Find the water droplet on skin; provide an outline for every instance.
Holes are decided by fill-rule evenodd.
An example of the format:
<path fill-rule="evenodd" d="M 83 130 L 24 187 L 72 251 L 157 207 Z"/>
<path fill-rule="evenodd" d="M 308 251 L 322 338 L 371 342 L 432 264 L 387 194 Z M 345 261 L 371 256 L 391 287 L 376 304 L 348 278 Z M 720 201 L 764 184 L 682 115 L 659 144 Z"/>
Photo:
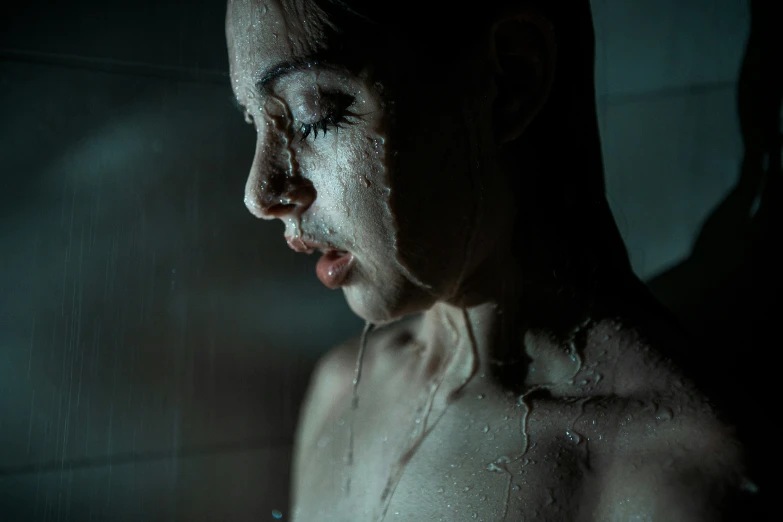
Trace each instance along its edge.
<path fill-rule="evenodd" d="M 463 491 L 466 492 L 470 491 L 471 487 L 469 486 L 467 486 L 463 488 Z"/>
<path fill-rule="evenodd" d="M 482 399 L 486 396 L 485 395 L 480 393 L 480 394 L 477 395 L 477 399 L 481 400 Z"/>
<path fill-rule="evenodd" d="M 273 510 L 272 513 L 273 518 L 277 519 L 281 519 L 283 515 L 281 514 L 283 513 L 278 510 Z"/>
<path fill-rule="evenodd" d="M 477 513 L 473 513 L 472 516 L 473 519 L 476 519 L 477 517 Z"/>
<path fill-rule="evenodd" d="M 673 413 L 671 409 L 667 407 L 662 407 L 664 408 L 660 408 L 656 415 L 656 419 L 663 422 L 670 421 L 673 417 Z"/>
<path fill-rule="evenodd" d="M 486 433 L 489 431 L 489 426 L 487 425 L 485 425 L 482 430 L 485 434 Z"/>
<path fill-rule="evenodd" d="M 570 441 L 576 444 L 578 444 L 582 441 L 582 437 L 577 433 L 574 431 L 566 431 L 566 434 Z"/>
<path fill-rule="evenodd" d="M 416 435 L 414 441 L 403 455 L 394 465 L 380 499 L 381 503 L 380 516 L 379 520 L 383 520 L 386 514 L 397 486 L 407 464 L 421 445 L 434 426 L 445 412 L 445 409 L 440 411 L 430 426 L 429 419 L 432 410 L 435 397 L 445 376 L 445 371 L 430 385 L 421 427 L 415 427 Z M 471 335 L 471 344 L 472 352 L 475 362 L 467 378 L 446 395 L 453 397 L 468 384 L 475 374 L 478 367 L 477 347 L 475 345 L 475 341 Z M 467 311 L 463 309 L 463 314 L 468 330 L 472 330 Z M 448 368 L 452 361 L 447 359 L 444 363 L 444 368 Z M 379 139 L 373 142 L 378 143 Z M 383 140 L 379 140 L 382 145 Z"/>
<path fill-rule="evenodd" d="M 439 488 L 438 488 L 437 492 L 439 493 L 443 493 L 444 491 L 445 490 L 441 487 Z"/>

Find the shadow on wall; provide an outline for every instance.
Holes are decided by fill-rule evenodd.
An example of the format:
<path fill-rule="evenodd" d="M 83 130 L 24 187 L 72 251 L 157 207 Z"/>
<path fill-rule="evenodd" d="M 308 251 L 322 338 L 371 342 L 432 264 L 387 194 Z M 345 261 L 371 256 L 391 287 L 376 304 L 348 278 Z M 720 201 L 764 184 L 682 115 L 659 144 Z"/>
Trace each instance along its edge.
<path fill-rule="evenodd" d="M 776 447 L 770 439 L 776 434 L 768 428 L 773 384 L 779 378 L 771 361 L 776 345 L 771 343 L 774 321 L 772 304 L 781 291 L 781 256 L 772 245 L 781 228 L 781 138 L 780 121 L 783 86 L 780 67 L 783 62 L 783 35 L 777 26 L 780 16 L 774 16 L 775 2 L 751 0 L 751 28 L 739 80 L 738 101 L 740 125 L 745 149 L 739 180 L 734 188 L 705 221 L 688 259 L 648 282 L 650 289 L 700 341 L 698 349 L 687 355 L 687 364 L 716 403 L 736 422 L 739 433 L 746 443 L 750 465 L 749 476 L 758 486 L 763 499 L 771 486 L 768 448 Z"/>

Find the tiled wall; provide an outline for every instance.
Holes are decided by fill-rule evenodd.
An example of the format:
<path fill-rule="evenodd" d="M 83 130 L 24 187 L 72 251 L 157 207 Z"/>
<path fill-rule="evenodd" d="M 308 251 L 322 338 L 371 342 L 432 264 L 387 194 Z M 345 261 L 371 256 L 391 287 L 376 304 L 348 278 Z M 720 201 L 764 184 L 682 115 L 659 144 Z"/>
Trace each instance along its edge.
<path fill-rule="evenodd" d="M 736 86 L 749 28 L 748 3 L 744 0 L 643 0 L 637 1 L 593 0 L 597 44 L 596 77 L 608 196 L 637 273 L 645 280 L 686 257 L 704 219 L 738 179 L 742 150 L 737 113 Z"/>
<path fill-rule="evenodd" d="M 290 441 L 297 407 L 314 358 L 334 343 L 358 332 L 362 324 L 348 311 L 340 293 L 326 291 L 312 276 L 312 260 L 291 253 L 283 243 L 280 228 L 255 221 L 242 207 L 243 177 L 252 157 L 253 133 L 231 106 L 230 89 L 214 71 L 226 70 L 221 2 L 149 2 L 19 7 L 0 21 L 0 312 L 0 520 L 272 520 L 272 509 L 286 510 Z M 639 274 L 647 278 L 686 255 L 701 221 L 736 179 L 741 149 L 736 119 L 735 85 L 747 30 L 747 9 L 744 0 L 594 0 L 598 43 L 597 82 L 609 196 Z"/>

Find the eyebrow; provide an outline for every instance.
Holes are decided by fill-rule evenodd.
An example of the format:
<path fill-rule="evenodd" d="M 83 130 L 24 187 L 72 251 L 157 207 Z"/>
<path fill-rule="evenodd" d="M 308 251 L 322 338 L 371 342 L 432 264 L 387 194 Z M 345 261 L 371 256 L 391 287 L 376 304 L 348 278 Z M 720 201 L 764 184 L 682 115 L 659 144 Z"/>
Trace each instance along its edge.
<path fill-rule="evenodd" d="M 279 78 L 295 72 L 297 72 L 317 64 L 317 62 L 291 62 L 283 61 L 267 69 L 264 73 L 259 75 L 261 79 L 256 82 L 255 87 L 259 94 L 265 94 L 267 90 L 267 86 L 274 81 Z"/>
<path fill-rule="evenodd" d="M 292 73 L 301 71 L 316 66 L 322 66 L 321 63 L 315 60 L 309 60 L 305 61 L 286 61 L 280 62 L 256 75 L 261 78 L 255 82 L 255 89 L 257 94 L 264 97 L 268 92 L 268 85 L 277 79 Z M 237 98 L 233 98 L 234 106 L 241 112 L 245 112 L 246 108 Z"/>
<path fill-rule="evenodd" d="M 269 85 L 276 80 L 284 76 L 316 67 L 334 71 L 352 72 L 356 65 L 345 59 L 341 60 L 341 54 L 333 52 L 321 52 L 316 55 L 307 57 L 307 59 L 302 59 L 291 61 L 282 61 L 260 72 L 255 76 L 260 79 L 255 82 L 255 88 L 256 92 L 259 96 L 263 96 L 267 94 Z M 246 108 L 235 97 L 234 104 L 241 112 L 245 112 Z"/>

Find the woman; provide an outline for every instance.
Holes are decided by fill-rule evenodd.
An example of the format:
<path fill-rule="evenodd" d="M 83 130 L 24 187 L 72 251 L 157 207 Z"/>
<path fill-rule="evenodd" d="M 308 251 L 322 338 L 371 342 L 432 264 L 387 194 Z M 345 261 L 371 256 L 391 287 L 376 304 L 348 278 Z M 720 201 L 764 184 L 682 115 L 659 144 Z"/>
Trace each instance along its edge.
<path fill-rule="evenodd" d="M 588 1 L 488 2 L 468 8 L 425 14 L 409 3 L 345 2 L 321 0 L 229 1 L 226 25 L 232 85 L 247 120 L 257 128 L 257 147 L 245 190 L 245 205 L 258 218 L 283 220 L 288 246 L 300 252 L 322 251 L 315 273 L 328 288 L 342 288 L 351 309 L 368 323 L 362 337 L 332 349 L 318 364 L 302 412 L 295 445 L 292 516 L 296 521 L 455 520 L 625 520 L 714 521 L 741 481 L 738 445 L 695 388 L 663 354 L 686 348 L 632 273 L 603 193 L 602 168 L 594 107 L 592 30 Z"/>

